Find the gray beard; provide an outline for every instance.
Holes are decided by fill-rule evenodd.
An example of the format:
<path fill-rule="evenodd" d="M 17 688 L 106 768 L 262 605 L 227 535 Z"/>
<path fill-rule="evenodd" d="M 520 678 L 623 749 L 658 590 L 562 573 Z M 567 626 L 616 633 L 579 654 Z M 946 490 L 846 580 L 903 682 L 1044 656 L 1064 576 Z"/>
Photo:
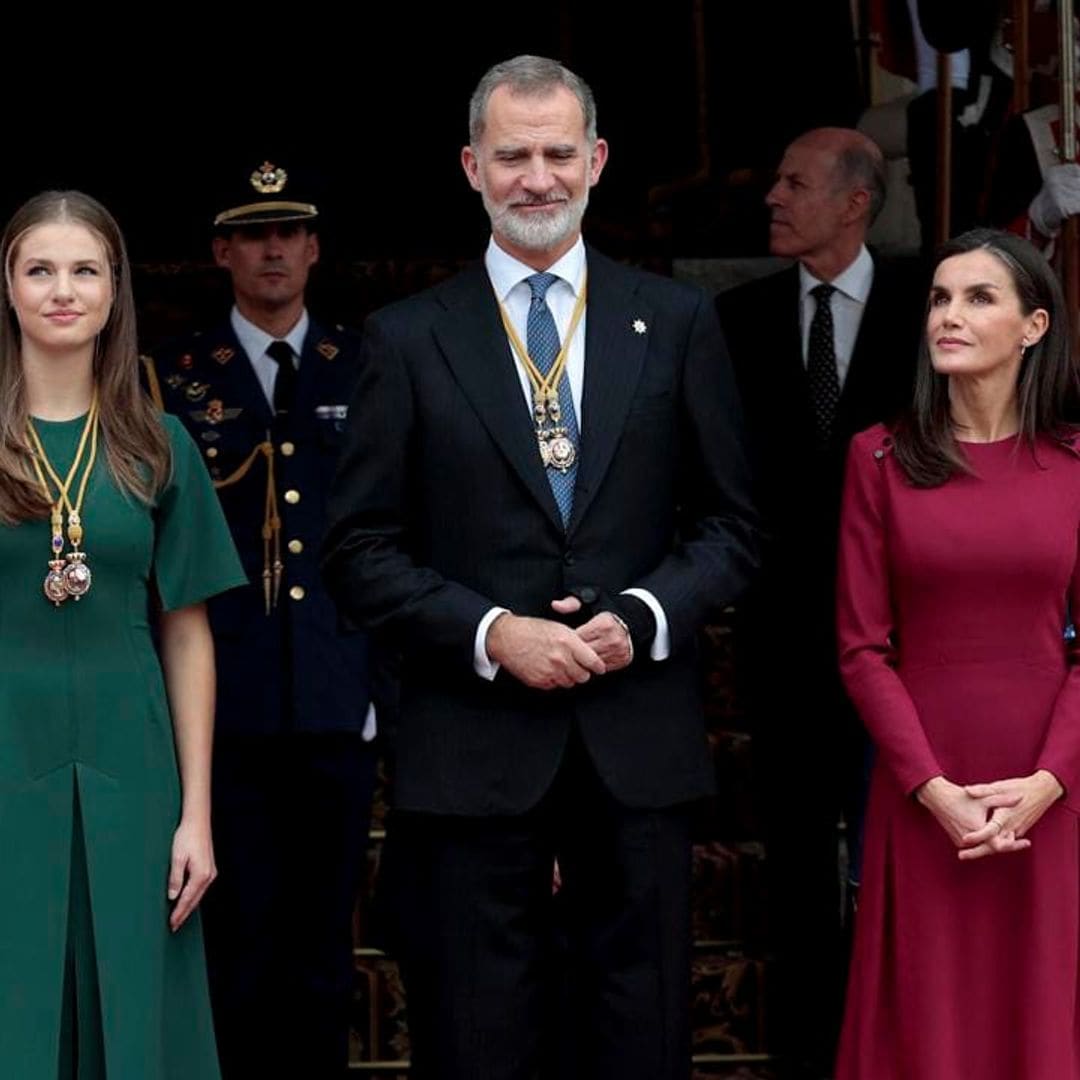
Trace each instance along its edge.
<path fill-rule="evenodd" d="M 556 247 L 578 232 L 588 201 L 588 190 L 580 199 L 560 203 L 556 211 L 543 216 L 531 214 L 520 214 L 510 206 L 495 206 L 489 199 L 486 192 L 482 192 L 483 203 L 489 215 L 494 232 L 505 237 L 516 246 L 528 251 L 546 251 Z"/>

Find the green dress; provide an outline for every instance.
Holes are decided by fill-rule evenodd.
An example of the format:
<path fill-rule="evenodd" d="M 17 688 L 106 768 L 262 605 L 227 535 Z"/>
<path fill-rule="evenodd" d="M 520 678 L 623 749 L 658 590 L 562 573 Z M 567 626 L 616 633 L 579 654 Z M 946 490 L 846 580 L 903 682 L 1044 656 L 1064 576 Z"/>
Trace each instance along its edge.
<path fill-rule="evenodd" d="M 113 482 L 102 452 L 94 465 L 82 511 L 92 588 L 84 598 L 54 607 L 41 591 L 49 554 L 50 525 L 45 520 L 0 528 L 0 1077 L 22 1080 L 214 1080 L 219 1077 L 198 911 L 174 935 L 168 928 L 167 878 L 172 840 L 180 815 L 180 787 L 169 707 L 151 632 L 151 598 L 155 592 L 166 612 L 196 603 L 246 581 L 198 449 L 177 420 L 164 416 L 173 455 L 172 479 L 152 509 L 123 494 Z M 48 455 L 61 475 L 66 474 L 85 421 L 34 422 Z"/>

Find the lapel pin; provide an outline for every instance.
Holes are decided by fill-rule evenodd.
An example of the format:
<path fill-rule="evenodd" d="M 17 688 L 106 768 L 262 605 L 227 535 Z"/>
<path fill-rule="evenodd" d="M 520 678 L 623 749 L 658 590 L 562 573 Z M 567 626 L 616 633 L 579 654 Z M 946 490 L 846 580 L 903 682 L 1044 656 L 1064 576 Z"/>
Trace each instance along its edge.
<path fill-rule="evenodd" d="M 227 346 L 220 346 L 211 352 L 211 357 L 219 364 L 223 365 L 229 362 L 235 354 L 235 350 Z"/>
<path fill-rule="evenodd" d="M 317 351 L 328 361 L 332 361 L 339 353 L 340 349 L 328 339 L 323 339 L 316 347 Z"/>
<path fill-rule="evenodd" d="M 643 319 L 638 318 L 633 321 L 632 326 L 633 331 L 640 335 L 646 334 L 647 326 Z"/>

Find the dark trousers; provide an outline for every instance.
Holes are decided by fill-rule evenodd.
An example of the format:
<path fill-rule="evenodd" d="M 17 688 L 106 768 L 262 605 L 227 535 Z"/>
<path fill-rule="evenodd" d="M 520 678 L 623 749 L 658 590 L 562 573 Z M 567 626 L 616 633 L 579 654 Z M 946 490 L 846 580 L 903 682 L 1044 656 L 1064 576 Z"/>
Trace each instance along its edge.
<path fill-rule="evenodd" d="M 220 738 L 215 747 L 213 783 L 213 830 L 219 875 L 203 905 L 212 1004 L 224 1080 L 260 1080 L 271 1077 L 338 1080 L 346 1076 L 350 1001 L 353 987 L 352 913 L 363 878 L 375 763 L 375 751 L 355 733 Z"/>
<path fill-rule="evenodd" d="M 689 1074 L 689 936 L 690 828 L 687 807 L 643 811 L 621 806 L 605 791 L 578 738 L 572 738 L 552 789 L 536 808 L 520 816 L 470 818 L 395 812 L 382 867 L 398 910 L 395 949 L 403 964 L 415 1080 L 534 1080 L 540 1076 L 571 1080 L 684 1080 Z M 557 856 L 562 874 L 559 927 L 564 947 L 557 945 L 551 874 Z"/>
<path fill-rule="evenodd" d="M 794 662 L 781 680 L 774 671 L 771 684 L 756 696 L 754 715 L 755 768 L 765 834 L 770 948 L 773 962 L 767 1011 L 769 1048 L 781 1056 L 780 1075 L 783 1079 L 830 1076 L 843 1008 L 849 942 L 841 893 L 838 822 L 845 820 L 851 869 L 856 869 L 863 808 L 866 741 L 835 674 L 826 666 L 816 671 Z"/>

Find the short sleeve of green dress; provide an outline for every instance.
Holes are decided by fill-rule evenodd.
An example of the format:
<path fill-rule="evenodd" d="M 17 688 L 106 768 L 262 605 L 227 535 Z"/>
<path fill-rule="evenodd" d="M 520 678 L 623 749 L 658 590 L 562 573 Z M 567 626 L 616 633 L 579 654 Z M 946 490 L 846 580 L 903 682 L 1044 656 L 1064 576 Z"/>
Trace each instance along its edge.
<path fill-rule="evenodd" d="M 192 439 L 174 418 L 164 416 L 172 452 L 172 478 L 152 507 L 119 491 L 100 453 L 89 481 L 82 509 L 85 558 L 94 578 L 87 595 L 53 606 L 42 591 L 51 538 L 47 519 L 0 527 L 0 898 L 0 1076 L 52 1080 L 70 1073 L 76 1043 L 79 1080 L 187 1080 L 219 1077 L 198 913 L 175 934 L 169 932 L 166 886 L 172 839 L 180 814 L 180 788 L 168 702 L 151 628 L 156 613 L 194 604 L 245 581 L 215 492 Z M 71 464 L 84 421 L 34 422 L 47 454 L 61 476 Z"/>
<path fill-rule="evenodd" d="M 163 419 L 168 429 L 173 453 L 173 465 L 170 483 L 160 497 L 157 508 L 154 565 L 157 589 L 164 611 L 169 612 L 196 603 L 246 582 L 217 494 L 190 434 L 175 417 L 165 414 Z"/>

